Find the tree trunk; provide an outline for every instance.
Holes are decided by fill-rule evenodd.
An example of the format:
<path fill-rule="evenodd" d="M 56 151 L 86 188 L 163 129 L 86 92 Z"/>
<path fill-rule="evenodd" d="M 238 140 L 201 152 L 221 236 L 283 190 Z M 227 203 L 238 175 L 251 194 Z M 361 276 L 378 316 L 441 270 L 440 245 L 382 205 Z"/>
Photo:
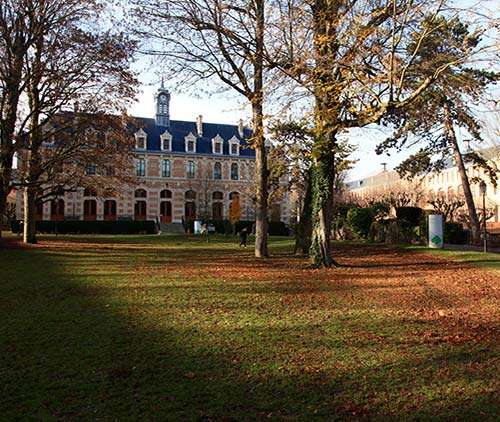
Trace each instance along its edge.
<path fill-rule="evenodd" d="M 4 219 L 7 201 L 7 195 L 6 197 L 5 192 L 2 188 L 0 191 L 0 240 L 2 237 L 3 223 Z"/>
<path fill-rule="evenodd" d="M 256 258 L 264 258 L 269 256 L 267 244 L 268 238 L 267 204 L 268 198 L 267 185 L 268 173 L 264 138 L 262 132 L 262 125 L 260 131 L 261 133 L 256 141 L 255 151 L 256 153 L 257 189 L 256 196 L 256 215 L 255 248 L 254 252 Z M 254 123 L 260 119 L 262 122 L 262 108 L 260 108 L 260 113 L 254 110 Z M 256 120 L 256 115 L 261 114 Z"/>
<path fill-rule="evenodd" d="M 310 252 L 310 258 L 313 265 L 317 267 L 331 267 L 337 265 L 331 255 L 331 226 L 333 203 L 334 156 L 333 153 L 329 148 L 325 148 L 326 151 L 316 159 L 313 165 L 312 184 L 312 210 L 313 228 Z"/>
<path fill-rule="evenodd" d="M 300 219 L 296 226 L 295 235 L 296 240 L 294 250 L 294 254 L 302 253 L 306 255 L 309 251 L 311 246 L 312 228 L 312 181 L 311 170 L 310 168 L 306 184 L 306 189 L 304 196 L 302 207 L 300 211 Z"/>
<path fill-rule="evenodd" d="M 444 104 L 445 120 L 445 127 L 454 155 L 456 163 L 460 176 L 466 203 L 470 219 L 472 241 L 477 244 L 481 239 L 481 233 L 479 220 L 477 214 L 476 208 L 471 190 L 470 185 L 462 155 L 460 151 L 453 126 L 449 105 L 445 100 Z"/>
<path fill-rule="evenodd" d="M 256 233 L 254 254 L 258 258 L 264 258 L 269 256 L 267 243 L 268 237 L 268 223 L 267 218 L 268 196 L 268 180 L 267 157 L 263 127 L 263 64 L 264 42 L 264 0 L 257 0 L 255 3 L 256 19 L 256 31 L 255 35 L 256 47 L 256 57 L 254 63 L 254 86 L 252 102 L 254 141 L 256 156 L 257 185 L 256 200 Z"/>
<path fill-rule="evenodd" d="M 36 192 L 34 188 L 30 186 L 24 187 L 24 215 L 23 238 L 23 242 L 33 244 L 37 243 L 36 234 L 36 223 L 35 219 L 36 217 Z"/>

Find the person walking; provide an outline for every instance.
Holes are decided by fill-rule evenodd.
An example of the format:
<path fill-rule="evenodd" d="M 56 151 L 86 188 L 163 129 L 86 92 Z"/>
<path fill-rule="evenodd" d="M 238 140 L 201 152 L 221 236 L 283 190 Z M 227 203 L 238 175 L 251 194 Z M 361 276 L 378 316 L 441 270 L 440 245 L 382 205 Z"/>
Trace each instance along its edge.
<path fill-rule="evenodd" d="M 246 248 L 247 246 L 247 238 L 248 232 L 246 227 L 244 227 L 240 232 L 240 238 L 241 240 L 239 245 L 240 247 L 243 246 Z"/>

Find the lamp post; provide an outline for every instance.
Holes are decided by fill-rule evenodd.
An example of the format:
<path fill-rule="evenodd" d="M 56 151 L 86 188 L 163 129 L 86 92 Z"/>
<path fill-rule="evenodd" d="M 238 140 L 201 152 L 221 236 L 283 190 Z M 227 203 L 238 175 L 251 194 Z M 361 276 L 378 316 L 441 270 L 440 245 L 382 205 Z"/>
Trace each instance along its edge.
<path fill-rule="evenodd" d="M 487 250 L 487 241 L 486 220 L 486 209 L 485 202 L 487 186 L 485 182 L 483 181 L 482 180 L 479 186 L 482 195 L 483 201 L 483 241 L 484 251 L 486 254 Z"/>

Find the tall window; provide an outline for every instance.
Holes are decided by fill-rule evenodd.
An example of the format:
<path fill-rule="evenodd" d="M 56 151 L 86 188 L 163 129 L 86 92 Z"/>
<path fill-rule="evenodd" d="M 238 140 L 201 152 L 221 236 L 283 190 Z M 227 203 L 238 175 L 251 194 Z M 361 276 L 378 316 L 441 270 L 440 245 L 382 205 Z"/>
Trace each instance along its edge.
<path fill-rule="evenodd" d="M 104 203 L 104 220 L 116 220 L 116 201 L 114 200 L 105 200 Z"/>
<path fill-rule="evenodd" d="M 166 189 L 161 191 L 160 194 L 161 201 L 160 202 L 160 220 L 163 222 L 168 222 L 168 223 L 172 222 L 172 203 L 171 201 L 172 197 L 172 193 L 170 190 Z"/>
<path fill-rule="evenodd" d="M 221 179 L 222 177 L 222 167 L 220 162 L 215 162 L 214 165 L 214 179 Z"/>
<path fill-rule="evenodd" d="M 86 165 L 85 170 L 85 174 L 88 175 L 95 175 L 96 173 L 96 164 L 92 163 L 90 163 Z"/>
<path fill-rule="evenodd" d="M 64 200 L 62 199 L 57 199 L 51 202 L 51 220 L 54 221 L 60 221 L 64 220 Z"/>
<path fill-rule="evenodd" d="M 88 199 L 84 200 L 84 220 L 96 220 L 96 211 L 97 205 L 96 200 L 92 199 Z"/>
<path fill-rule="evenodd" d="M 193 140 L 189 140 L 188 142 L 187 140 L 187 151 L 190 152 L 194 152 L 194 142 Z"/>
<path fill-rule="evenodd" d="M 137 220 L 145 220 L 147 215 L 147 206 L 146 201 L 142 200 L 138 200 L 135 204 L 134 209 L 134 219 Z"/>
<path fill-rule="evenodd" d="M 114 170 L 112 166 L 108 164 L 104 166 L 104 170 L 105 176 L 112 177 L 110 176 L 114 176 Z"/>
<path fill-rule="evenodd" d="M 232 163 L 231 166 L 231 179 L 234 180 L 238 180 L 239 176 L 238 165 L 237 163 Z"/>
<path fill-rule="evenodd" d="M 189 160 L 186 164 L 186 177 L 189 178 L 194 178 L 195 176 L 195 165 L 194 161 Z"/>
<path fill-rule="evenodd" d="M 168 159 L 163 159 L 162 162 L 162 177 L 170 177 L 170 160 Z"/>
<path fill-rule="evenodd" d="M 212 197 L 213 201 L 212 206 L 212 216 L 213 220 L 222 220 L 223 218 L 223 193 L 221 192 L 213 192 Z"/>
<path fill-rule="evenodd" d="M 136 162 L 136 175 L 139 176 L 145 176 L 146 171 L 145 170 L 146 163 L 144 158 L 138 158 Z"/>
<path fill-rule="evenodd" d="M 195 202 L 196 198 L 196 192 L 190 190 L 185 192 L 185 213 L 184 217 L 185 221 L 191 221 L 195 220 L 196 216 L 196 206 Z"/>
<path fill-rule="evenodd" d="M 134 206 L 134 219 L 137 220 L 145 220 L 147 215 L 147 205 L 146 200 L 142 199 L 137 199 Z M 142 189 L 137 189 L 134 194 L 135 198 L 146 198 L 147 194 L 146 190 Z"/>

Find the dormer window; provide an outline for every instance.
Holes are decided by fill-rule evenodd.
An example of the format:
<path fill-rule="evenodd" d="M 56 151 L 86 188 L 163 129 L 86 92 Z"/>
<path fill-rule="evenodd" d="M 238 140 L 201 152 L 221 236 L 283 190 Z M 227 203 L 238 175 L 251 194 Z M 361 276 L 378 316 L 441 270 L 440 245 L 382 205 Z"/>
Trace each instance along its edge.
<path fill-rule="evenodd" d="M 162 151 L 171 151 L 172 149 L 172 135 L 167 131 L 165 131 L 160 137 L 160 147 Z"/>
<path fill-rule="evenodd" d="M 135 135 L 135 136 L 136 146 L 135 144 L 136 149 L 146 149 L 147 135 L 141 128 Z"/>
<path fill-rule="evenodd" d="M 189 135 L 185 137 L 185 151 L 195 153 L 196 151 L 196 140 L 195 136 L 191 133 Z"/>
<path fill-rule="evenodd" d="M 236 138 L 234 137 L 229 140 L 229 154 L 232 155 L 239 155 L 240 153 L 240 147 L 239 140 Z"/>
<path fill-rule="evenodd" d="M 212 150 L 213 154 L 223 154 L 223 138 L 218 135 L 216 137 L 212 139 Z"/>

